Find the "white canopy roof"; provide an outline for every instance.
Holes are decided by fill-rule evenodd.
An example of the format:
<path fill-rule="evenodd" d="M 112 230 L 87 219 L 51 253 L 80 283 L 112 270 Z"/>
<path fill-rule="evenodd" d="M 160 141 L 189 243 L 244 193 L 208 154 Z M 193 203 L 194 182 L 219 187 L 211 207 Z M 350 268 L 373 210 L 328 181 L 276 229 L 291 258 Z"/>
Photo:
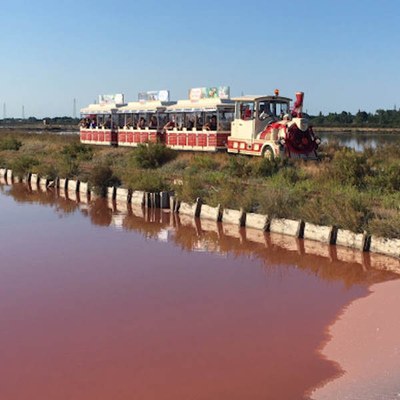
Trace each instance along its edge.
<path fill-rule="evenodd" d="M 175 104 L 167 107 L 167 112 L 184 112 L 205 111 L 216 111 L 218 108 L 226 106 L 233 108 L 234 104 L 231 100 L 216 98 L 210 98 L 208 99 L 201 99 L 197 101 L 185 100 L 180 100 Z"/>
<path fill-rule="evenodd" d="M 287 102 L 292 100 L 292 99 L 285 97 L 280 96 L 262 95 L 247 95 L 239 97 L 233 98 L 234 101 L 238 101 L 249 102 L 258 100 L 262 100 L 280 102 Z"/>
<path fill-rule="evenodd" d="M 173 104 L 173 102 L 152 101 L 149 101 L 145 102 L 130 102 L 126 105 L 118 108 L 118 112 L 121 113 L 133 112 L 131 113 L 139 112 L 145 113 L 148 112 L 156 112 L 157 110 L 164 109 L 169 105 Z"/>
<path fill-rule="evenodd" d="M 80 110 L 81 114 L 110 114 L 112 110 L 117 109 L 117 106 L 114 104 L 90 104 L 90 105 Z"/>

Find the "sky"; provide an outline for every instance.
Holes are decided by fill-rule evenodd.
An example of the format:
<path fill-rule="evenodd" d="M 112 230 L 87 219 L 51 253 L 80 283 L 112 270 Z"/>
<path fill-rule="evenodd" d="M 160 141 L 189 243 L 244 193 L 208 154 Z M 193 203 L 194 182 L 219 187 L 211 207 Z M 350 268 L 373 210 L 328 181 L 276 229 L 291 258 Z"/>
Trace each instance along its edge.
<path fill-rule="evenodd" d="M 73 0 L 0 0 L 0 119 L 5 102 L 7 117 L 21 117 L 23 105 L 26 116 L 51 117 L 73 114 L 73 99 L 76 98 L 78 110 L 95 100 L 99 94 L 125 93 L 125 100 L 136 101 L 138 91 L 169 89 L 174 100 L 187 98 L 190 87 L 229 85 L 233 96 L 244 94 L 270 94 L 279 87 L 281 95 L 293 98 L 296 91 L 305 91 L 305 110 L 312 114 L 332 112 L 385 109 L 400 107 L 400 0 L 301 0 L 270 1 L 204 0 L 135 1 Z"/>

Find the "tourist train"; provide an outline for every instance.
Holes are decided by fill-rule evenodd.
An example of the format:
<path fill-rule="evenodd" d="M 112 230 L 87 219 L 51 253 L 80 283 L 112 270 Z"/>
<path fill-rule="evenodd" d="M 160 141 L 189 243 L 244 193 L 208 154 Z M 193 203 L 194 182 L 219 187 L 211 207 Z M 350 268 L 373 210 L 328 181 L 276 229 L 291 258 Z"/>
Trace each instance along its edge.
<path fill-rule="evenodd" d="M 82 117 L 80 131 L 80 139 L 82 143 L 91 144 L 136 147 L 140 144 L 160 142 L 173 149 L 182 150 L 215 152 L 221 150 L 231 153 L 261 156 L 269 158 L 280 157 L 293 157 L 311 159 L 317 159 L 317 150 L 320 140 L 314 134 L 307 117 L 302 113 L 304 92 L 297 92 L 294 104 L 290 109 L 291 98 L 279 96 L 279 91 L 275 90 L 274 95 L 256 96 L 243 96 L 230 99 L 228 87 L 202 88 L 190 89 L 188 100 L 170 101 L 168 91 L 140 93 L 138 101 L 125 103 L 123 95 L 100 95 L 98 104 L 92 104 L 81 110 Z"/>

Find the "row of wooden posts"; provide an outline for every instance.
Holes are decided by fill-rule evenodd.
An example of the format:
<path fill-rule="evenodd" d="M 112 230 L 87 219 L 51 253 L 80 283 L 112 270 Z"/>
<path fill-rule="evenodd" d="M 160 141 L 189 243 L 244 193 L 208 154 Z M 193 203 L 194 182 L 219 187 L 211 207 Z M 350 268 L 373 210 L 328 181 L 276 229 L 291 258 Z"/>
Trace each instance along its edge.
<path fill-rule="evenodd" d="M 113 200 L 121 201 L 150 208 L 159 208 L 186 215 L 196 218 L 206 219 L 254 229 L 287 235 L 294 237 L 312 240 L 327 244 L 344 246 L 365 252 L 369 251 L 395 257 L 400 259 L 400 239 L 392 239 L 379 237 L 365 233 L 357 233 L 332 226 L 322 226 L 300 220 L 294 220 L 271 217 L 267 215 L 254 213 L 247 213 L 243 210 L 238 210 L 223 208 L 221 206 L 213 207 L 203 203 L 199 198 L 193 203 L 188 203 L 181 201 L 169 192 L 155 192 L 133 191 L 120 187 L 109 187 L 106 195 Z M 58 178 L 54 181 L 50 181 L 46 178 L 40 177 L 36 174 L 27 174 L 21 181 L 46 188 L 50 186 L 83 194 L 90 195 L 90 188 L 87 182 Z M 0 169 L 0 178 L 6 179 L 8 183 L 21 179 L 14 179 L 12 170 Z"/>

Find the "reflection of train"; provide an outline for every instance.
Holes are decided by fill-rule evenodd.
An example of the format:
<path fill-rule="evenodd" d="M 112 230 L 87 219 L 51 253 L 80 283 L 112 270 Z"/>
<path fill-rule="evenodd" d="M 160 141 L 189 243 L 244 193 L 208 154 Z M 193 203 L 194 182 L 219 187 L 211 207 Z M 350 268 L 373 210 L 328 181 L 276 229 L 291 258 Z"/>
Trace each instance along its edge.
<path fill-rule="evenodd" d="M 156 100 L 152 97 L 150 101 L 143 100 L 124 104 L 123 100 L 93 104 L 81 110 L 82 118 L 80 133 L 81 142 L 89 144 L 128 146 L 134 147 L 141 143 L 160 142 L 173 149 L 198 151 L 215 151 L 224 149 L 231 153 L 262 156 L 270 158 L 281 156 L 308 158 L 316 158 L 319 141 L 315 136 L 307 118 L 303 115 L 302 110 L 304 94 L 300 92 L 296 93 L 295 105 L 290 109 L 290 98 L 279 96 L 277 89 L 274 96 L 244 96 L 232 99 L 215 96 L 211 97 L 204 96 L 172 102 L 167 98 Z"/>

